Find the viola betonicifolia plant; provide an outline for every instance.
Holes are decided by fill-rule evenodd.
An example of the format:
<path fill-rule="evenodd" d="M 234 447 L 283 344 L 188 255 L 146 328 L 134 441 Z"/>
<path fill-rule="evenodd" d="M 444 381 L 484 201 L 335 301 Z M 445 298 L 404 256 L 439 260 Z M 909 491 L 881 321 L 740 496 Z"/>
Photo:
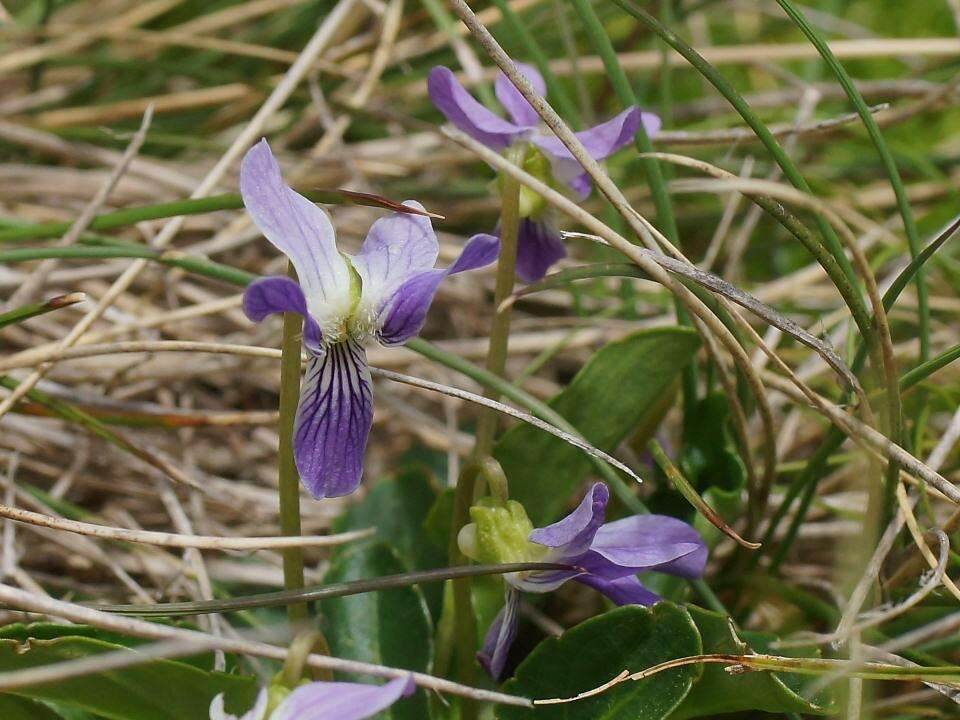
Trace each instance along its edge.
<path fill-rule="evenodd" d="M 592 187 L 591 179 L 566 146 L 546 128 L 542 128 L 539 115 L 508 78 L 501 72 L 495 80 L 495 94 L 510 119 L 502 118 L 482 105 L 467 91 L 449 68 L 439 66 L 432 69 L 428 78 L 428 88 L 431 101 L 455 127 L 497 152 L 512 149 L 525 171 L 553 187 L 566 187 L 581 201 L 588 197 Z M 566 249 L 544 198 L 525 186 L 520 191 L 520 223 L 518 228 L 516 270 L 517 276 L 527 284 L 540 280 L 554 263 L 566 256 Z M 602 161 L 631 142 L 642 124 L 648 136 L 654 136 L 661 127 L 660 118 L 633 105 L 606 122 L 575 134 L 596 161 Z M 540 96 L 546 95 L 546 84 L 541 74 L 530 64 L 514 63 Z"/>
<path fill-rule="evenodd" d="M 693 527 L 673 517 L 660 515 L 635 515 L 605 524 L 609 490 L 604 483 L 595 483 L 576 509 L 558 522 L 543 528 L 534 528 L 521 504 L 510 500 L 483 498 L 470 509 L 471 523 L 461 529 L 458 540 L 461 551 L 469 558 L 485 563 L 539 562 L 569 565 L 569 570 L 536 570 L 505 575 L 505 605 L 489 628 L 477 658 L 495 680 L 500 678 L 506 663 L 509 649 L 516 635 L 520 592 L 544 593 L 552 591 L 571 579 L 600 591 L 618 605 L 651 605 L 663 599 L 643 586 L 636 573 L 654 571 L 692 579 L 702 576 L 707 560 L 707 546 Z"/>
<path fill-rule="evenodd" d="M 333 224 L 327 213 L 284 183 L 279 166 L 265 139 L 249 150 L 240 169 L 240 189 L 246 209 L 265 237 L 290 260 L 298 278 L 268 277 L 250 283 L 244 296 L 244 312 L 255 323 L 274 313 L 295 312 L 304 317 L 303 342 L 310 355 L 298 405 L 293 437 L 296 466 L 304 485 L 316 499 L 352 494 L 361 481 L 365 449 L 373 418 L 372 389 L 364 345 L 373 342 L 388 346 L 400 345 L 419 333 L 440 283 L 449 275 L 486 266 L 497 259 L 500 240 L 491 234 L 478 234 L 469 239 L 458 259 L 447 269 L 434 268 L 440 247 L 429 216 L 398 211 L 373 223 L 357 255 L 349 255 L 338 250 Z M 421 212 L 424 206 L 408 200 L 405 205 Z"/>
<path fill-rule="evenodd" d="M 225 712 L 225 700 L 222 694 L 215 697 L 211 704 L 209 714 L 210 720 L 362 720 L 373 716 L 389 707 L 402 697 L 408 696 L 414 692 L 415 686 L 410 676 L 393 679 L 384 685 L 379 685 L 344 682 L 315 682 L 303 684 L 292 690 L 277 683 L 260 690 L 254 706 L 240 717 Z"/>

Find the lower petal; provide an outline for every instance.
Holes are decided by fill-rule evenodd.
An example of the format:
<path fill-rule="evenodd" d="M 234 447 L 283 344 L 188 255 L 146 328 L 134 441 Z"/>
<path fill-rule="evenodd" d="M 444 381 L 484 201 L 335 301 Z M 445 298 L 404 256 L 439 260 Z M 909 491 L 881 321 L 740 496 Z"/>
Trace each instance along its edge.
<path fill-rule="evenodd" d="M 518 611 L 520 595 L 516 590 L 506 586 L 505 597 L 505 604 L 492 623 L 485 637 L 483 648 L 477 654 L 477 660 L 487 671 L 494 680 L 499 680 L 502 675 L 508 656 L 510 648 L 516 636 L 518 620 Z"/>
<path fill-rule="evenodd" d="M 278 313 L 293 312 L 304 316 L 304 341 L 308 348 L 315 352 L 319 352 L 322 341 L 322 332 L 318 324 L 308 312 L 306 300 L 300 285 L 291 278 L 280 276 L 273 276 L 256 280 L 247 287 L 243 297 L 243 308 L 246 315 L 252 322 L 260 322 L 269 315 Z"/>
<path fill-rule="evenodd" d="M 646 589 L 635 575 L 631 575 L 613 579 L 607 579 L 589 573 L 575 578 L 578 582 L 598 590 L 618 605 L 634 604 L 648 606 L 652 605 L 661 600 L 661 597 Z"/>
<path fill-rule="evenodd" d="M 520 225 L 518 235 L 516 270 L 517 275 L 523 282 L 530 283 L 536 282 L 543 278 L 552 265 L 566 256 L 566 249 L 559 235 L 549 224 L 528 219 L 522 219 Z"/>
<path fill-rule="evenodd" d="M 653 570 L 690 578 L 700 577 L 705 567 L 707 559 L 707 548 L 699 534 L 692 526 L 676 518 L 662 515 L 636 515 L 605 524 L 596 534 L 590 550 L 611 563 L 635 570 Z"/>
<path fill-rule="evenodd" d="M 372 423 L 372 386 L 364 349 L 352 340 L 329 346 L 325 354 L 313 357 L 309 363 L 301 392 L 294 432 L 294 446 L 296 463 L 302 482 L 316 499 L 346 495 L 354 491 L 361 481 L 365 448 Z"/>
<path fill-rule="evenodd" d="M 271 720 L 361 720 L 372 716 L 386 709 L 402 697 L 412 694 L 415 689 L 412 677 L 407 676 L 394 679 L 383 685 L 342 682 L 315 682 L 298 687 L 284 700 L 271 716 Z"/>

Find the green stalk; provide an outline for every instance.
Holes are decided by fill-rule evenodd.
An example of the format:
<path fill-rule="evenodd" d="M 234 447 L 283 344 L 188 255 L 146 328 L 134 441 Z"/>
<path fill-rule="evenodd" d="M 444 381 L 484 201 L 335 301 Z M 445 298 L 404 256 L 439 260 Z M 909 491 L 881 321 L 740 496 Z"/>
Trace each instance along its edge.
<path fill-rule="evenodd" d="M 894 192 L 899 212 L 902 218 L 912 259 L 916 259 L 920 252 L 921 242 L 904 184 L 895 161 L 887 145 L 877 122 L 856 86 L 844 67 L 838 60 L 823 37 L 806 19 L 802 12 L 788 0 L 776 0 L 779 4 L 816 48 L 843 88 L 861 119 L 881 160 Z M 918 269 L 915 278 L 918 301 L 920 352 L 920 360 L 927 360 L 930 352 L 929 329 L 929 309 L 924 274 Z"/>
<path fill-rule="evenodd" d="M 612 0 L 619 6 L 658 35 L 681 55 L 722 94 L 753 130 L 783 171 L 785 176 L 799 190 L 811 194 L 810 187 L 801 173 L 770 131 L 726 78 L 693 48 L 649 13 L 631 0 Z M 857 283 L 853 269 L 835 232 L 825 218 L 817 213 L 816 220 L 825 245 L 815 256 L 843 295 L 860 330 L 871 346 L 875 344 L 875 332 L 861 297 L 855 290 Z M 825 255 L 832 255 L 832 261 L 824 262 Z"/>
<path fill-rule="evenodd" d="M 836 58 L 819 32 L 809 24 L 803 14 L 788 0 L 776 0 L 779 4 L 815 47 L 834 74 L 861 118 L 882 162 L 894 192 L 907 236 L 911 259 L 916 260 L 920 252 L 920 240 L 905 188 L 895 161 L 886 144 L 879 127 L 863 98 L 843 66 Z M 918 300 L 920 358 L 923 362 L 929 358 L 929 309 L 923 271 L 918 266 L 915 277 Z M 893 442 L 901 442 L 903 436 L 899 387 L 892 377 L 888 377 L 889 434 Z M 892 515 L 896 488 L 899 481 L 899 466 L 891 461 L 887 470 L 881 522 L 887 523 Z"/>
<path fill-rule="evenodd" d="M 503 301 L 511 294 L 515 281 L 515 271 L 519 222 L 520 183 L 511 177 L 501 177 L 501 194 L 500 253 L 498 261 L 494 297 L 494 310 L 485 369 L 493 375 L 503 378 L 507 356 L 512 309 L 511 305 L 503 306 Z M 477 637 L 471 592 L 472 580 L 467 577 L 453 581 L 454 619 L 454 636 L 458 647 L 457 658 L 459 681 L 468 685 L 474 685 L 475 669 L 474 651 Z M 458 532 L 468 522 L 469 510 L 475 495 L 478 464 L 473 463 L 462 472 L 455 489 L 450 544 L 450 565 L 458 565 L 470 562 L 461 553 L 457 541 Z M 485 408 L 477 423 L 473 457 L 478 462 L 491 454 L 500 416 L 492 409 Z M 472 720 L 478 716 L 478 707 L 475 701 L 462 699 L 460 714 L 461 720 Z M 486 388 L 485 397 L 496 400 L 501 394 L 494 389 Z M 513 163 L 522 159 L 516 155 L 523 150 L 512 150 L 507 153 Z"/>
<path fill-rule="evenodd" d="M 300 498 L 300 478 L 295 465 L 293 438 L 295 419 L 300 390 L 301 340 L 303 321 L 298 313 L 284 313 L 281 353 L 281 371 L 279 405 L 278 495 L 281 533 L 285 535 L 297 536 L 301 535 Z M 304 587 L 304 570 L 302 547 L 290 547 L 282 550 L 284 582 L 285 590 L 298 590 Z M 287 617 L 294 633 L 303 629 L 309 618 L 309 609 L 307 603 L 294 603 L 287 606 Z M 295 272 L 291 263 L 288 267 L 288 274 L 295 279 Z"/>
<path fill-rule="evenodd" d="M 804 493 L 801 503 L 785 536 L 777 547 L 777 554 L 772 565 L 773 570 L 782 562 L 793 542 L 809 508 L 817 482 L 825 470 L 828 459 L 841 445 L 845 436 L 836 426 L 832 426 L 818 448 L 808 462 L 804 471 L 790 486 L 769 525 L 767 533 L 763 540 L 764 549 L 771 547 L 771 540 L 779 525 L 793 501 L 800 492 Z M 888 311 L 893 307 L 900 295 L 918 271 L 934 254 L 960 227 L 960 219 L 955 219 L 933 240 L 924 249 L 895 279 L 882 298 L 883 307 Z M 927 376 L 960 356 L 952 354 L 959 348 L 953 348 L 900 377 L 900 390 L 904 392 Z M 861 343 L 855 353 L 855 358 L 851 368 L 855 374 L 860 372 L 866 359 L 867 348 L 865 343 Z M 760 554 L 752 556 L 754 566 Z"/>
<path fill-rule="evenodd" d="M 513 305 L 501 306 L 511 293 L 515 282 L 515 270 L 519 224 L 519 207 L 520 183 L 511 177 L 504 176 L 502 180 L 500 237 L 501 243 L 494 294 L 494 316 L 492 322 L 486 364 L 487 372 L 503 377 L 506 362 Z M 474 456 L 478 460 L 490 454 L 500 416 L 493 409 L 485 409 L 477 422 Z M 488 388 L 484 396 L 496 400 L 501 394 Z M 522 159 L 511 152 L 510 161 L 519 164 Z"/>
<path fill-rule="evenodd" d="M 628 106 L 639 105 L 637 97 L 621 65 L 616 51 L 604 27 L 589 0 L 571 0 L 596 51 L 602 59 L 608 77 L 621 104 Z M 652 158 L 643 158 L 642 162 L 657 214 L 657 219 L 665 236 L 674 245 L 679 244 L 679 234 L 666 182 L 659 162 Z M 683 370 L 682 382 L 685 417 L 690 417 L 695 410 L 697 398 L 697 365 L 692 363 Z M 635 137 L 635 146 L 640 153 L 653 153 L 654 148 L 645 128 L 641 122 Z M 674 300 L 678 320 L 685 325 L 691 325 L 688 313 L 679 300 Z"/>
<path fill-rule="evenodd" d="M 182 200 L 124 209 L 96 216 L 88 226 L 89 230 L 106 230 L 129 226 L 143 221 L 229 210 L 241 209 L 244 205 L 240 194 L 223 194 L 204 198 Z M 73 222 L 49 222 L 0 228 L 0 243 L 14 243 L 32 239 L 59 238 L 68 231 Z M 397 210 L 397 205 L 386 199 L 364 194 L 339 191 L 308 190 L 303 192 L 304 196 L 313 201 L 326 204 L 353 204 Z"/>
<path fill-rule="evenodd" d="M 30 318 L 73 305 L 85 299 L 85 294 L 78 292 L 54 297 L 49 300 L 25 305 L 0 314 L 0 328 L 13 324 L 22 322 Z"/>
<path fill-rule="evenodd" d="M 902 376 L 900 380 L 900 387 L 902 393 L 915 385 L 920 382 L 933 373 L 960 358 L 960 344 L 957 344 L 942 353 L 911 370 Z"/>
<path fill-rule="evenodd" d="M 81 240 L 83 245 L 64 247 L 20 248 L 12 250 L 0 251 L 0 263 L 13 263 L 51 258 L 66 259 L 93 259 L 138 258 L 147 259 L 166 265 L 241 286 L 245 286 L 257 278 L 257 275 L 233 267 L 195 256 L 190 256 L 178 250 L 158 251 L 143 245 L 116 243 L 88 245 L 89 241 Z"/>

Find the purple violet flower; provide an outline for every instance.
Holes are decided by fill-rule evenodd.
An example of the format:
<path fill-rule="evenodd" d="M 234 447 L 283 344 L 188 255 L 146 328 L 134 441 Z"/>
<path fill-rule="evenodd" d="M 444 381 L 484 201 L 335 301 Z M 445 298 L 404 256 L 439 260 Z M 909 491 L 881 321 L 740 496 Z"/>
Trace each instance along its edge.
<path fill-rule="evenodd" d="M 504 74 L 500 72 L 495 82 L 495 93 L 511 120 L 501 118 L 479 103 L 463 86 L 449 68 L 438 66 L 432 69 L 428 78 L 428 90 L 432 102 L 454 126 L 490 148 L 499 151 L 516 144 L 526 145 L 523 161 L 524 168 L 552 185 L 559 183 L 566 185 L 582 200 L 589 195 L 592 184 L 589 176 L 559 139 L 541 127 L 539 115 Z M 534 282 L 542 278 L 550 266 L 566 255 L 560 235 L 549 221 L 545 201 L 531 192 L 521 191 L 521 224 L 518 237 L 517 275 L 525 282 Z M 658 115 L 641 111 L 639 107 L 633 106 L 605 122 L 576 134 L 591 156 L 599 162 L 630 143 L 642 123 L 648 135 L 654 136 L 662 126 Z M 539 95 L 546 95 L 546 85 L 542 76 L 531 64 L 515 63 L 516 67 L 530 82 Z"/>
<path fill-rule="evenodd" d="M 370 339 L 387 346 L 400 345 L 419 333 L 439 284 L 449 275 L 494 263 L 499 251 L 499 239 L 489 234 L 475 235 L 467 242 L 459 258 L 447 269 L 434 268 L 440 246 L 428 216 L 395 212 L 374 222 L 358 254 L 350 256 L 337 250 L 333 225 L 327 213 L 284 183 L 279 166 L 265 139 L 248 150 L 240 168 L 240 189 L 246 209 L 267 240 L 288 257 L 295 268 L 298 282 L 286 277 L 266 277 L 250 284 L 244 296 L 244 312 L 255 323 L 274 313 L 295 312 L 304 316 L 304 343 L 311 355 L 302 387 L 294 431 L 295 460 L 302 482 L 316 499 L 351 494 L 360 483 L 365 449 L 373 418 L 372 387 L 363 343 Z M 422 210 L 423 206 L 413 200 L 403 204 Z"/>
<path fill-rule="evenodd" d="M 343 682 L 315 682 L 299 686 L 287 695 L 269 716 L 269 720 L 361 720 L 372 716 L 385 709 L 402 697 L 411 695 L 415 689 L 412 677 L 408 676 L 394 679 L 383 685 L 377 685 Z M 259 693 L 253 708 L 239 718 L 224 711 L 224 695 L 216 695 L 209 708 L 210 720 L 266 720 L 270 694 L 265 687 Z"/>
<path fill-rule="evenodd" d="M 635 515 L 605 524 L 605 513 L 610 491 L 604 483 L 595 483 L 576 509 L 563 519 L 547 527 L 533 529 L 520 504 L 509 500 L 505 506 L 476 505 L 471 510 L 472 523 L 462 529 L 458 541 L 465 555 L 486 562 L 536 561 L 571 565 L 578 569 L 515 573 L 503 576 L 507 583 L 505 605 L 488 630 L 478 659 L 494 679 L 500 679 L 517 629 L 517 612 L 520 591 L 543 593 L 552 591 L 571 579 L 600 591 L 618 605 L 634 604 L 651 605 L 662 599 L 644 587 L 636 576 L 638 572 L 656 571 L 688 578 L 698 578 L 704 571 L 707 559 L 707 547 L 696 530 L 682 520 L 662 515 Z M 525 533 L 526 547 L 516 541 L 520 533 Z"/>

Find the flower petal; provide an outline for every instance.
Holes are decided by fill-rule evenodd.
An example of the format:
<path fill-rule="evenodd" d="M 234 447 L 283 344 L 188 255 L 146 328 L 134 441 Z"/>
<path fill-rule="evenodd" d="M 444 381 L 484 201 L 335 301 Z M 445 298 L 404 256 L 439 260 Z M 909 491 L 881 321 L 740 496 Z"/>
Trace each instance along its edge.
<path fill-rule="evenodd" d="M 556 262 L 566 256 L 566 249 L 558 233 L 547 223 L 524 218 L 520 223 L 518 231 L 516 269 L 517 276 L 525 283 L 533 283 L 543 278 L 550 267 Z"/>
<path fill-rule="evenodd" d="M 269 698 L 267 688 L 262 688 L 259 693 L 254 705 L 250 710 L 239 718 L 231 714 L 226 713 L 224 705 L 224 693 L 218 694 L 213 700 L 209 708 L 209 716 L 210 720 L 264 720 L 268 704 Z"/>
<path fill-rule="evenodd" d="M 517 590 L 534 593 L 546 593 L 554 591 L 569 580 L 582 575 L 583 570 L 570 570 L 534 571 L 526 573 L 512 573 L 504 575 L 504 580 Z M 570 560 L 557 553 L 555 558 L 553 552 L 539 559 L 543 562 L 564 562 Z"/>
<path fill-rule="evenodd" d="M 491 264 L 497 260 L 500 250 L 500 241 L 498 237 L 490 234 L 481 233 L 472 236 L 467 242 L 456 261 L 445 272 L 450 275 L 481 268 Z"/>
<path fill-rule="evenodd" d="M 634 137 L 642 122 L 648 133 L 652 135 L 659 131 L 661 123 L 659 117 L 651 113 L 644 113 L 634 105 L 607 121 L 587 130 L 576 133 L 577 137 L 594 160 L 600 161 L 608 157 L 629 143 Z M 568 148 L 555 136 L 539 135 L 533 138 L 533 142 L 549 157 L 555 178 L 569 185 L 584 199 L 589 193 L 590 187 L 590 179 Z"/>
<path fill-rule="evenodd" d="M 304 339 L 308 349 L 319 354 L 322 344 L 322 331 L 314 318 L 309 314 L 305 297 L 300 285 L 290 278 L 281 276 L 274 276 L 256 280 L 247 287 L 243 297 L 243 308 L 246 315 L 253 322 L 260 322 L 270 314 L 289 312 L 298 313 L 304 317 Z"/>
<path fill-rule="evenodd" d="M 590 549 L 594 553 L 615 566 L 637 570 L 654 570 L 687 577 L 699 577 L 705 568 L 707 557 L 707 548 L 697 531 L 686 523 L 675 518 L 661 515 L 636 515 L 606 524 L 596 534 Z M 586 561 L 592 570 L 593 558 Z"/>
<path fill-rule="evenodd" d="M 576 509 L 563 519 L 546 527 L 533 530 L 529 537 L 532 542 L 556 549 L 559 555 L 572 561 L 580 557 L 590 548 L 594 538 L 604 521 L 606 505 L 609 499 L 609 490 L 604 483 L 598 482 L 592 486 Z"/>
<path fill-rule="evenodd" d="M 377 322 L 379 340 L 386 345 L 396 345 L 405 342 L 418 333 L 424 324 L 431 303 L 441 282 L 449 275 L 478 268 L 493 263 L 499 252 L 499 239 L 491 235 L 479 234 L 472 237 L 465 246 L 460 256 L 450 268 L 426 270 L 411 277 L 386 298 L 379 310 Z"/>
<path fill-rule="evenodd" d="M 271 720 L 361 720 L 372 716 L 387 708 L 402 697 L 408 696 L 414 692 L 415 686 L 411 675 L 394 679 L 383 685 L 342 682 L 315 682 L 296 688 L 280 705 L 271 716 Z"/>
<path fill-rule="evenodd" d="M 297 272 L 299 281 L 309 302 L 335 304 L 349 298 L 350 280 L 349 271 L 345 261 L 336 248 L 334 228 L 326 212 L 285 184 L 279 166 L 266 141 L 262 140 L 248 151 L 242 162 L 240 172 L 240 190 L 244 203 L 254 222 L 268 240 L 291 260 Z"/>
<path fill-rule="evenodd" d="M 618 605 L 635 604 L 649 606 L 654 604 L 662 599 L 660 596 L 646 589 L 635 575 L 630 575 L 614 579 L 607 579 L 588 574 L 577 577 L 577 581 L 601 592 Z"/>
<path fill-rule="evenodd" d="M 478 661 L 493 679 L 499 681 L 502 675 L 508 656 L 510 648 L 516 636 L 517 631 L 520 594 L 516 589 L 505 586 L 505 602 L 504 606 L 491 624 L 486 634 L 483 647 L 476 655 Z"/>
<path fill-rule="evenodd" d="M 438 254 L 439 245 L 429 217 L 407 213 L 396 212 L 379 219 L 372 225 L 358 254 L 351 259 L 353 265 L 361 279 L 361 304 L 377 310 L 383 298 L 390 295 L 405 281 L 415 274 L 434 267 Z M 419 202 L 407 200 L 404 205 L 421 210 L 425 209 Z"/>
<path fill-rule="evenodd" d="M 454 126 L 487 146 L 497 150 L 505 149 L 516 138 L 526 133 L 526 129 L 497 116 L 478 102 L 462 85 L 451 70 L 442 66 L 432 68 L 428 77 L 428 90 L 432 102 Z"/>
<path fill-rule="evenodd" d="M 497 98 L 517 125 L 523 127 L 536 127 L 540 121 L 539 115 L 505 74 L 500 72 L 495 81 L 495 91 Z M 533 86 L 535 91 L 543 98 L 546 94 L 546 84 L 541 74 L 533 65 L 515 62 L 517 68 Z"/>
<path fill-rule="evenodd" d="M 365 448 L 372 423 L 372 386 L 364 349 L 354 341 L 349 340 L 328 346 L 325 354 L 313 357 L 309 363 L 301 392 L 294 431 L 294 445 L 296 464 L 303 483 L 315 498 L 342 496 L 354 492 L 361 480 Z"/>

